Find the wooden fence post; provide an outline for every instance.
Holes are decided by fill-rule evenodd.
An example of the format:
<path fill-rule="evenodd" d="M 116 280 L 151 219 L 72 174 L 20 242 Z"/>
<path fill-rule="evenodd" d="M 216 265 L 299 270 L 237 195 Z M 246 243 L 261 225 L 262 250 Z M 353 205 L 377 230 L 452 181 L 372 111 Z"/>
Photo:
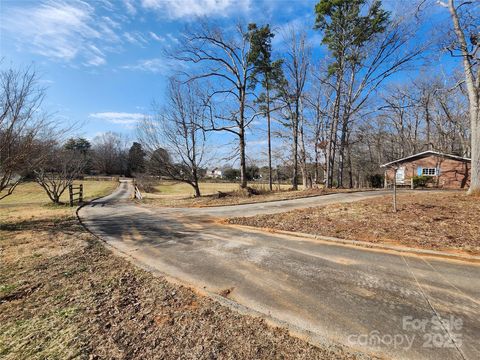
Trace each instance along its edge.
<path fill-rule="evenodd" d="M 79 204 L 83 202 L 83 184 L 80 184 L 79 189 Z"/>
<path fill-rule="evenodd" d="M 69 186 L 69 193 L 70 207 L 73 207 L 73 187 L 71 183 Z"/>

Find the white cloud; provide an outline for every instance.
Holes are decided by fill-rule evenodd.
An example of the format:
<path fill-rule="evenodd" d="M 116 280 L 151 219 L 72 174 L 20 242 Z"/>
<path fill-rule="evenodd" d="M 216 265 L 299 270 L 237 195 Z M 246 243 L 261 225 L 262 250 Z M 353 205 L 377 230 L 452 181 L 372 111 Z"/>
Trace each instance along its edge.
<path fill-rule="evenodd" d="M 128 14 L 133 16 L 136 15 L 137 11 L 134 5 L 132 0 L 124 0 L 124 4 Z"/>
<path fill-rule="evenodd" d="M 145 114 L 137 113 L 115 112 L 100 112 L 96 113 L 92 113 L 88 116 L 95 119 L 98 119 L 109 122 L 114 124 L 127 125 L 132 125 L 138 122 L 147 116 Z"/>
<path fill-rule="evenodd" d="M 123 69 L 130 70 L 136 70 L 155 73 L 161 73 L 165 74 L 172 70 L 174 66 L 178 67 L 183 65 L 176 63 L 176 65 L 172 64 L 172 62 L 167 59 L 155 58 L 151 58 L 153 59 L 148 59 L 140 60 L 135 64 L 122 66 Z"/>
<path fill-rule="evenodd" d="M 10 7 L 3 12 L 0 27 L 1 31 L 7 33 L 14 39 L 19 47 L 28 48 L 29 51 L 54 59 L 68 62 L 79 58 L 87 65 L 98 66 L 106 63 L 106 57 L 95 44 L 110 44 L 120 41 L 115 30 L 120 25 L 109 17 L 99 17 L 95 15 L 95 9 L 87 3 L 82 1 L 48 1 L 40 4 L 32 3 L 27 6 Z"/>
<path fill-rule="evenodd" d="M 172 42 L 177 44 L 181 42 L 173 35 L 174 34 L 168 33 L 166 35 L 170 40 Z"/>
<path fill-rule="evenodd" d="M 150 30 L 149 34 L 153 39 L 160 42 L 164 42 L 165 40 L 165 38 L 151 31 Z"/>
<path fill-rule="evenodd" d="M 138 32 L 125 32 L 123 35 L 126 40 L 131 44 L 143 47 L 143 45 L 147 44 L 148 42 L 142 34 Z"/>
<path fill-rule="evenodd" d="M 147 9 L 156 11 L 172 19 L 217 15 L 226 16 L 233 12 L 246 11 L 250 8 L 251 0 L 142 0 L 142 6 Z"/>

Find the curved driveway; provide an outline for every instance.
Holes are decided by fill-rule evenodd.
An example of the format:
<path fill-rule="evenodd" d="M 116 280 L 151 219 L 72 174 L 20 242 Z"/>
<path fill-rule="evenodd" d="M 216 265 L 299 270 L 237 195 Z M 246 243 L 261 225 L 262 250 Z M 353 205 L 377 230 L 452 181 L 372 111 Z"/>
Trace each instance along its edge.
<path fill-rule="evenodd" d="M 268 233 L 219 224 L 218 218 L 230 216 L 245 216 L 261 213 L 272 213 L 303 207 L 359 200 L 383 194 L 379 192 L 343 194 L 259 204 L 195 209 L 148 208 L 136 205 L 128 200 L 132 190 L 130 183 L 123 181 L 115 193 L 81 208 L 79 215 L 86 226 L 114 247 L 130 256 L 139 264 L 154 269 L 211 293 L 228 293 L 228 298 L 273 320 L 309 334 L 311 342 L 336 341 L 361 350 L 393 358 L 452 359 L 480 359 L 480 266 L 464 263 L 424 257 L 409 256 L 323 242 L 310 239 Z"/>

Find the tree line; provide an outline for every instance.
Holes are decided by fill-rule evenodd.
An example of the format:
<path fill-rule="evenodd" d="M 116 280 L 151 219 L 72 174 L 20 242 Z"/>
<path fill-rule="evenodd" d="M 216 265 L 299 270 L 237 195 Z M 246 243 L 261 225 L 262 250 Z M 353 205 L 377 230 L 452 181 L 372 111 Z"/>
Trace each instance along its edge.
<path fill-rule="evenodd" d="M 312 43 L 305 28 L 291 25 L 277 32 L 267 24 L 240 23 L 233 27 L 225 28 L 201 21 L 186 29 L 183 43 L 167 51 L 167 56 L 187 66 L 169 79 L 166 97 L 138 126 L 136 143 L 128 150 L 125 140 L 111 132 L 93 139 L 91 144 L 84 139 L 58 140 L 48 116 L 40 111 L 44 93 L 34 72 L 9 70 L 1 72 L 0 161 L 0 197 L 8 196 L 26 175 L 34 176 L 45 189 L 62 189 L 78 171 L 106 174 L 130 174 L 144 172 L 185 182 L 191 185 L 196 196 L 200 196 L 199 182 L 214 153 L 209 138 L 215 133 L 234 138 L 235 147 L 229 159 L 238 159 L 238 181 L 243 189 L 247 186 L 257 154 L 247 154 L 249 132 L 266 135 L 266 177 L 272 190 L 275 178 L 288 176 L 294 189 L 314 187 L 321 184 L 327 187 L 355 187 L 374 186 L 381 182 L 380 164 L 418 152 L 431 149 L 472 158 L 470 193 L 480 191 L 479 49 L 478 6 L 472 2 L 450 0 L 443 2 L 420 1 L 410 8 L 405 7 L 403 16 L 386 11 L 380 1 L 352 0 L 320 0 L 314 8 L 315 22 L 304 26 L 317 29 L 321 43 Z M 450 13 L 450 28 L 437 37 L 424 38 L 424 15 L 434 7 L 443 7 Z M 427 61 L 444 53 L 461 60 L 461 67 L 447 74 L 432 73 L 433 66 Z M 53 187 L 49 175 L 68 180 Z"/>
<path fill-rule="evenodd" d="M 0 200 L 12 194 L 18 185 L 25 180 L 34 180 L 43 188 L 52 202 L 58 204 L 62 195 L 74 181 L 85 174 L 129 175 L 142 170 L 145 154 L 139 143 L 133 143 L 129 150 L 125 148 L 127 143 L 119 134 L 108 133 L 95 137 L 91 143 L 83 138 L 75 138 L 65 139 L 71 128 L 54 120 L 51 115 L 42 110 L 42 104 L 45 97 L 45 89 L 41 86 L 37 73 L 31 68 L 24 69 L 8 69 L 0 71 Z"/>
<path fill-rule="evenodd" d="M 315 7 L 315 23 L 305 25 L 314 28 L 321 34 L 321 44 L 311 44 L 304 28 L 291 25 L 278 35 L 268 24 L 240 24 L 228 29 L 202 22 L 185 30 L 183 44 L 167 53 L 171 58 L 188 65 L 170 79 L 166 104 L 140 125 L 139 140 L 150 154 L 160 147 L 168 150 L 183 167 L 180 173 L 170 175 L 189 182 L 197 193 L 198 184 L 197 169 L 205 159 L 205 140 L 211 132 L 218 132 L 234 137 L 236 146 L 234 156 L 239 159 L 240 187 L 247 187 L 247 138 L 249 131 L 266 134 L 266 150 L 270 189 L 274 179 L 273 157 L 277 154 L 276 163 L 289 163 L 292 188 L 297 189 L 301 180 L 305 189 L 322 183 L 327 187 L 357 187 L 374 185 L 382 175 L 379 170 L 380 164 L 421 151 L 432 149 L 473 158 L 471 191 L 479 191 L 478 127 L 479 67 L 478 30 L 474 15 L 478 8 L 471 3 L 450 1 L 440 5 L 423 1 L 405 10 L 405 16 L 394 16 L 382 7 L 381 1 L 350 0 L 321 0 Z M 450 32 L 442 33 L 440 38 L 422 39 L 424 13 L 439 5 L 449 9 L 453 25 Z M 463 59 L 464 72 L 459 69 L 448 74 L 431 75 L 427 59 L 439 55 L 445 50 Z M 327 52 L 320 59 L 314 59 L 313 48 L 319 45 Z M 281 36 L 280 49 L 275 51 L 272 40 Z M 274 151 L 272 138 L 282 143 L 280 150 Z M 254 125 L 263 121 L 261 128 Z"/>

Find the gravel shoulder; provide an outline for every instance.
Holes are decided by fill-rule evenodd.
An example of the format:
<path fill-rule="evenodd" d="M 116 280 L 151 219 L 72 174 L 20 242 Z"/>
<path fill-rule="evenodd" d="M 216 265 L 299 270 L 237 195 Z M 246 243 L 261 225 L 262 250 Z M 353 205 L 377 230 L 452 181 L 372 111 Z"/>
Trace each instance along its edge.
<path fill-rule="evenodd" d="M 391 196 L 378 197 L 356 202 L 330 205 L 301 209 L 270 215 L 261 215 L 249 217 L 235 217 L 228 219 L 226 223 L 252 226 L 276 230 L 281 230 L 335 237 L 344 239 L 365 241 L 374 243 L 397 244 L 418 248 L 459 252 L 464 252 L 476 255 L 480 254 L 480 198 L 467 196 L 464 192 L 415 192 L 414 193 L 400 194 L 398 198 L 399 210 L 396 214 L 392 212 Z"/>

